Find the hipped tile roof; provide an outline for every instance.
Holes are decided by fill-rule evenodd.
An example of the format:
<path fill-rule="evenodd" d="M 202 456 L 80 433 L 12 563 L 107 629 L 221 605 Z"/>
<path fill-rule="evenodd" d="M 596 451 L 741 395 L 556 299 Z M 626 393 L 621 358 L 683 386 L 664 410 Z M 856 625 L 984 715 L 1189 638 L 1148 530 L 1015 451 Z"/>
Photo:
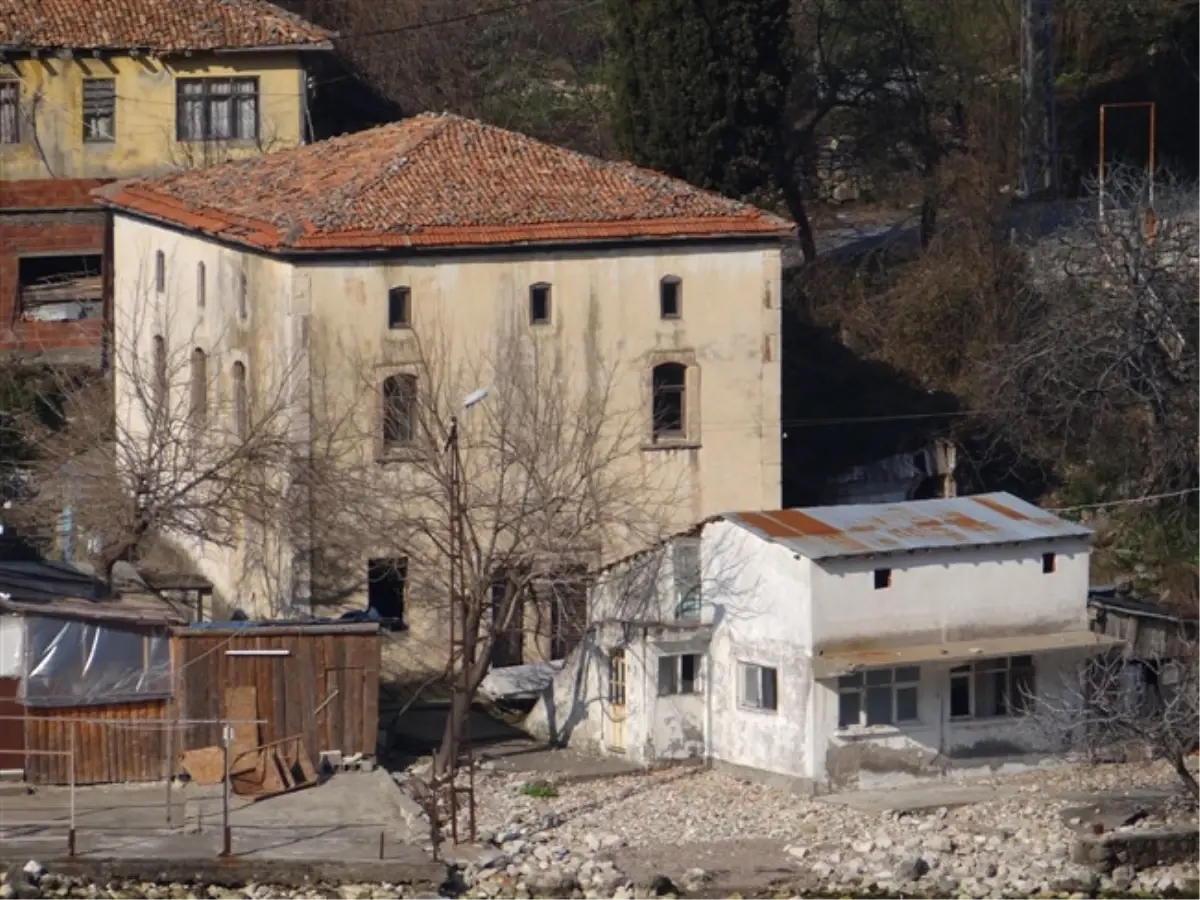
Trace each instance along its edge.
<path fill-rule="evenodd" d="M 0 0 L 0 48 L 39 49 L 143 49 L 153 52 L 168 52 L 281 47 L 286 46 L 327 46 L 334 35 L 264 0 Z"/>
<path fill-rule="evenodd" d="M 111 185 L 99 193 L 104 203 L 231 241 L 273 251 L 299 251 L 567 242 L 631 238 L 754 235 L 781 237 L 791 232 L 791 223 L 747 205 L 630 164 L 602 161 L 479 122 L 447 114 L 422 114 L 401 122 L 273 154 L 149 180 Z"/>

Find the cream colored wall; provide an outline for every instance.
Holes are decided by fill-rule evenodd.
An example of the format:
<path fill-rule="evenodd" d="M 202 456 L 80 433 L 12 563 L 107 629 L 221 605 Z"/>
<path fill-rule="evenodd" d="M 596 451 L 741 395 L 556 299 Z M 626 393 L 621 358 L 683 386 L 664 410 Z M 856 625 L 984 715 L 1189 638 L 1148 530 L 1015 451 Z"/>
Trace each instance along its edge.
<path fill-rule="evenodd" d="M 207 354 L 210 431 L 228 433 L 233 429 L 232 368 L 238 360 L 245 366 L 252 396 L 258 405 L 285 397 L 282 380 L 298 355 L 288 331 L 292 268 L 286 263 L 229 249 L 215 243 L 118 215 L 114 217 L 114 385 L 119 426 L 137 446 L 149 448 L 157 445 L 144 437 L 149 406 L 144 398 L 153 370 L 153 341 L 156 334 L 165 337 L 168 358 L 169 402 L 176 422 L 187 416 L 190 399 L 190 358 L 197 347 Z M 253 537 L 242 530 L 231 547 L 174 536 L 181 549 L 194 560 L 199 571 L 212 581 L 219 599 L 252 615 L 280 614 L 281 580 L 287 580 L 287 567 L 265 574 L 251 556 Z M 158 292 L 155 281 L 155 255 L 163 252 L 166 278 L 165 291 Z M 248 316 L 238 315 L 241 277 L 246 277 Z M 204 305 L 200 304 L 198 270 L 204 265 Z"/>
<path fill-rule="evenodd" d="M 131 330 L 132 314 L 145 303 L 156 249 L 166 253 L 169 285 L 162 298 L 149 293 L 175 360 L 182 362 L 193 346 L 208 347 L 213 391 L 229 402 L 229 372 L 235 358 L 243 361 L 260 396 L 277 382 L 266 374 L 297 363 L 323 391 L 341 392 L 348 400 L 363 391 L 364 363 L 380 376 L 421 359 L 417 341 L 452 367 L 484 366 L 505 327 L 528 329 L 528 285 L 542 280 L 552 285 L 552 325 L 532 327 L 539 347 L 564 359 L 566 390 L 580 392 L 589 380 L 613 375 L 613 415 L 635 417 L 645 430 L 646 447 L 632 456 L 635 475 L 666 486 L 675 496 L 662 532 L 681 529 L 710 514 L 735 509 L 777 508 L 780 502 L 779 347 L 779 249 L 769 245 L 733 248 L 718 245 L 546 255 L 433 256 L 399 263 L 286 263 L 234 250 L 119 215 L 115 217 L 117 345 L 130 332 L 141 358 L 150 360 L 153 329 Z M 690 361 L 691 444 L 669 450 L 649 446 L 649 368 L 656 362 L 674 358 Z M 209 546 L 188 548 L 221 597 L 257 616 L 279 612 L 279 588 L 249 570 L 243 549 Z M 436 644 L 443 636 L 439 611 L 423 611 L 409 598 L 409 632 L 400 643 Z M 413 329 L 393 332 L 387 328 L 387 290 L 397 284 L 411 287 Z M 664 274 L 682 278 L 683 318 L 660 320 L 658 286 Z M 237 272 L 247 271 L 249 321 L 237 320 Z M 196 309 L 196 265 L 205 262 L 208 286 L 206 310 Z M 128 385 L 118 384 L 119 409 L 128 421 L 138 418 Z M 404 463 L 377 466 L 381 496 Z M 376 446 L 362 439 L 362 460 L 374 465 Z M 361 570 L 378 548 L 362 546 Z M 351 595 L 344 605 L 363 608 L 366 597 Z M 410 594 L 422 576 L 409 571 Z M 306 586 L 296 582 L 291 588 L 302 596 Z M 185 389 L 172 392 L 185 403 Z"/>
<path fill-rule="evenodd" d="M 102 59 L 78 55 L 71 58 L 44 57 L 0 62 L 0 78 L 20 78 L 22 115 L 20 143 L 0 145 L 0 179 L 13 180 L 61 178 L 98 179 L 151 175 L 182 167 L 191 167 L 290 147 L 302 143 L 304 73 L 298 53 L 282 51 L 167 58 L 118 56 Z M 259 141 L 176 142 L 176 77 L 256 76 L 259 80 Z M 87 77 L 116 79 L 115 140 L 110 142 L 83 142 L 82 85 Z"/>

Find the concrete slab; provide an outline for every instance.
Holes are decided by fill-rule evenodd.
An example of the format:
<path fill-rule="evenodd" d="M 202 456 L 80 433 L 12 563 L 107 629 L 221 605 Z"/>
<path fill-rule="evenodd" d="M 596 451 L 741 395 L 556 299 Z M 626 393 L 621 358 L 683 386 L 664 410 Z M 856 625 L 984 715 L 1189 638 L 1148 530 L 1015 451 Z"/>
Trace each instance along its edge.
<path fill-rule="evenodd" d="M 886 810 L 912 813 L 925 812 L 943 807 L 950 808 L 1005 798 L 1014 794 L 1014 790 L 995 786 L 931 785 L 927 786 L 850 792 L 820 795 L 816 799 L 826 803 L 844 806 L 872 813 L 880 813 Z"/>
<path fill-rule="evenodd" d="M 521 773 L 549 777 L 560 782 L 576 782 L 646 772 L 645 768 L 620 757 L 588 755 L 567 749 L 559 749 L 528 741 L 494 745 L 476 752 L 476 758 L 488 762 L 495 771 L 517 774 Z"/>
<path fill-rule="evenodd" d="M 367 861 L 414 865 L 429 861 L 410 825 L 399 816 L 386 786 L 398 791 L 385 772 L 337 774 L 323 784 L 294 793 L 255 802 L 231 797 L 230 816 L 233 855 L 239 858 L 286 861 Z M 165 785 L 79 788 L 75 796 L 76 853 L 80 858 L 186 860 L 216 859 L 223 846 L 221 788 L 191 785 L 172 790 L 172 820 L 167 822 Z M 18 853 L 27 858 L 48 858 L 65 854 L 72 813 L 69 790 L 49 787 L 21 797 L 0 797 L 0 843 L 7 854 Z"/>

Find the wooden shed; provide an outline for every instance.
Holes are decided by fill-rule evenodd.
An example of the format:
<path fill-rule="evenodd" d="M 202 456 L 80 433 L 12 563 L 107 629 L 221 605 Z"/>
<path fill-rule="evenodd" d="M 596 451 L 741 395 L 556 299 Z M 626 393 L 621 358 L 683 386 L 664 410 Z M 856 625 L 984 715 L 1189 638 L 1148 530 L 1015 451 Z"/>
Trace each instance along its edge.
<path fill-rule="evenodd" d="M 376 751 L 381 650 L 379 624 L 367 622 L 280 622 L 201 623 L 172 630 L 172 655 L 176 687 L 173 713 L 181 722 L 227 718 L 244 719 L 248 715 L 247 697 L 252 696 L 253 714 L 261 723 L 257 733 L 262 744 L 300 736 L 315 763 L 325 751 L 373 758 Z M 222 736 L 219 722 L 181 726 L 182 750 L 219 745 Z"/>

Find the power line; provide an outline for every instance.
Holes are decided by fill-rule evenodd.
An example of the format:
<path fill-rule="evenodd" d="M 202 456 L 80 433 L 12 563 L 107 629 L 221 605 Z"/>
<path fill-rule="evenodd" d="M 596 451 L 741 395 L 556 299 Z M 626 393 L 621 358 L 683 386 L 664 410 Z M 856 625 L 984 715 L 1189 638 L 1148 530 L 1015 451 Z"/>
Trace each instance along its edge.
<path fill-rule="evenodd" d="M 1069 512 L 1137 504 L 1191 495 L 1200 492 L 1200 488 L 1191 488 L 1183 490 L 1101 502 L 1065 507 L 1048 507 L 1048 511 L 1063 512 Z"/>
<path fill-rule="evenodd" d="M 337 39 L 360 38 L 392 35 L 469 21 L 489 16 L 517 10 L 552 1 L 553 0 L 521 0 L 517 2 L 459 14 L 439 19 L 359 32 L 351 32 L 337 35 Z"/>

